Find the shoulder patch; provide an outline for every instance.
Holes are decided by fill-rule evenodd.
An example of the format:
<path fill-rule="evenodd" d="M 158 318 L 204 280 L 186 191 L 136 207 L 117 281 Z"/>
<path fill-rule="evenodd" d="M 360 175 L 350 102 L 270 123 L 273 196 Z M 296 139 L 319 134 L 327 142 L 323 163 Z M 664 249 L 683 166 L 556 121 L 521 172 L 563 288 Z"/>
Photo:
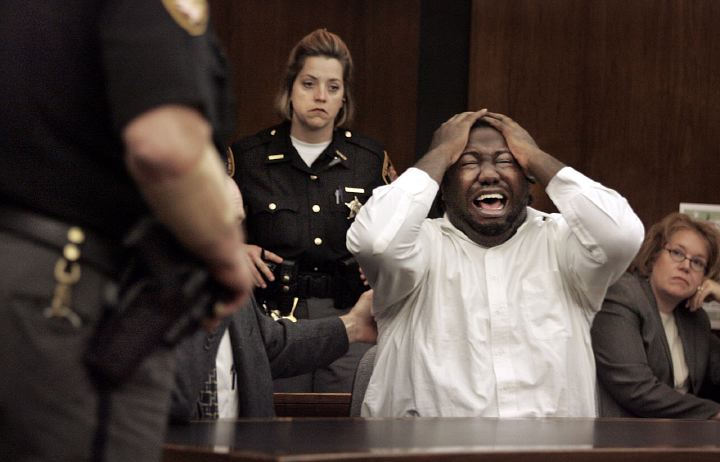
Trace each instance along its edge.
<path fill-rule="evenodd" d="M 175 22 L 192 36 L 199 36 L 205 34 L 208 25 L 209 13 L 209 8 L 207 0 L 162 0 L 163 5 Z"/>

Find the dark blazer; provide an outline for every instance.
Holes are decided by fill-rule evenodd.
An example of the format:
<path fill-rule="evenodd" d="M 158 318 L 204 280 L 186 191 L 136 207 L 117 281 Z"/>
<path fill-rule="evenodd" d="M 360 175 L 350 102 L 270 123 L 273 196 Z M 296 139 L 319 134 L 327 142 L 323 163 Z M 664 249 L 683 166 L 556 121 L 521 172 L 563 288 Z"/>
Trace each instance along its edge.
<path fill-rule="evenodd" d="M 214 365 L 220 342 L 225 330 L 229 329 L 236 372 L 236 384 L 239 396 L 238 417 L 274 417 L 272 379 L 292 376 L 309 372 L 319 367 L 325 366 L 344 354 L 348 348 L 348 339 L 343 322 L 337 317 L 301 321 L 294 323 L 287 320 L 275 321 L 263 313 L 253 298 L 248 305 L 224 320 L 212 335 L 202 330 L 180 343 L 176 350 L 176 379 L 171 401 L 171 421 L 186 421 L 198 417 L 197 400 L 202 386 Z"/>
<path fill-rule="evenodd" d="M 601 310 L 595 317 L 591 331 L 592 341 L 596 362 L 599 391 L 600 416 L 607 417 L 629 416 L 667 418 L 707 419 L 720 411 L 720 404 L 711 400 L 701 398 L 707 390 L 713 388 L 710 363 L 715 363 L 720 355 L 720 341 L 712 334 L 708 317 L 703 309 L 691 312 L 681 305 L 673 311 L 689 372 L 689 391 L 686 395 L 675 390 L 670 352 L 661 319 L 649 281 L 645 278 L 626 272 L 608 291 Z"/>

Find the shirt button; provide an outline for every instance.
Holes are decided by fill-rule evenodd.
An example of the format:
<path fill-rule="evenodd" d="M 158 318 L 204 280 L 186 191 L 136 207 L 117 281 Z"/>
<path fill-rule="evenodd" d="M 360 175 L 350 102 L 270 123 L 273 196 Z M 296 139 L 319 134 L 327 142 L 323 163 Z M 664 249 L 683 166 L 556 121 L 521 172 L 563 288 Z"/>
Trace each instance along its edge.
<path fill-rule="evenodd" d="M 314 240 L 314 244 L 318 246 L 322 244 L 322 242 L 323 242 L 321 238 L 317 237 Z"/>
<path fill-rule="evenodd" d="M 273 136 L 276 134 L 276 130 L 274 128 L 273 131 L 272 129 L 270 133 L 272 137 Z"/>
<path fill-rule="evenodd" d="M 310 175 L 310 179 L 314 181 L 316 181 L 318 178 L 318 176 L 316 175 Z"/>
<path fill-rule="evenodd" d="M 278 206 L 274 203 L 270 203 L 268 206 L 269 209 L 271 210 L 275 210 L 277 207 Z"/>
<path fill-rule="evenodd" d="M 320 206 L 316 204 L 312 206 L 312 211 L 316 213 L 320 212 Z"/>
<path fill-rule="evenodd" d="M 352 137 L 352 135 L 351 131 L 347 130 L 344 134 L 346 138 L 348 138 Z"/>

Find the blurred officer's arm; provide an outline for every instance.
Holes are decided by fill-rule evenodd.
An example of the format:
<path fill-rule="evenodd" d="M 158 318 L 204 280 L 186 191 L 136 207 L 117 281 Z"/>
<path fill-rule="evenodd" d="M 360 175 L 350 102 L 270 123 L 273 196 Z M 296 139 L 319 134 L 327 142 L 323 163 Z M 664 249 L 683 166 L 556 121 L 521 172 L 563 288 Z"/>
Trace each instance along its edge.
<path fill-rule="evenodd" d="M 192 107 L 177 105 L 166 105 L 154 108 L 132 119 L 123 129 L 123 138 L 127 148 L 126 161 L 128 169 L 155 215 L 171 230 L 186 247 L 205 261 L 213 275 L 237 294 L 237 302 L 250 291 L 251 284 L 247 266 L 247 257 L 242 247 L 243 240 L 231 198 L 225 185 L 224 170 L 218 154 L 211 140 L 211 127 L 203 116 Z"/>

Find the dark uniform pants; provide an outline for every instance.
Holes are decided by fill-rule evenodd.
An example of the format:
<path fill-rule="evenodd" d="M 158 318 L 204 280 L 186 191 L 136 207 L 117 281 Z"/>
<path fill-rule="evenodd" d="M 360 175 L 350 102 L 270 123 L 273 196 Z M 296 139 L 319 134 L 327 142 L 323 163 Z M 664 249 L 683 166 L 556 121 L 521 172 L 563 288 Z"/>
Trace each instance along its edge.
<path fill-rule="evenodd" d="M 107 277 L 87 264 L 81 264 L 81 278 L 73 288 L 72 307 L 83 319 L 82 327 L 76 328 L 63 318 L 46 318 L 42 313 L 50 303 L 55 286 L 53 272 L 60 252 L 0 231 L 0 393 L 0 459 L 11 461 L 83 461 L 89 459 L 97 423 L 98 395 L 81 360 L 89 337 L 100 314 L 101 296 Z M 163 350 L 148 358 L 129 381 L 112 394 L 105 461 L 146 461 L 159 460 L 164 437 L 174 365 L 171 352 Z"/>
<path fill-rule="evenodd" d="M 350 393 L 358 364 L 363 355 L 372 345 L 363 343 L 352 343 L 346 354 L 326 367 L 317 369 L 311 373 L 288 378 L 276 379 L 274 385 L 274 392 L 299 393 Z M 350 310 L 336 310 L 332 299 L 318 298 L 312 298 L 300 301 L 296 311 L 302 313 L 303 318 L 307 312 L 307 319 L 315 319 L 343 315 Z"/>

